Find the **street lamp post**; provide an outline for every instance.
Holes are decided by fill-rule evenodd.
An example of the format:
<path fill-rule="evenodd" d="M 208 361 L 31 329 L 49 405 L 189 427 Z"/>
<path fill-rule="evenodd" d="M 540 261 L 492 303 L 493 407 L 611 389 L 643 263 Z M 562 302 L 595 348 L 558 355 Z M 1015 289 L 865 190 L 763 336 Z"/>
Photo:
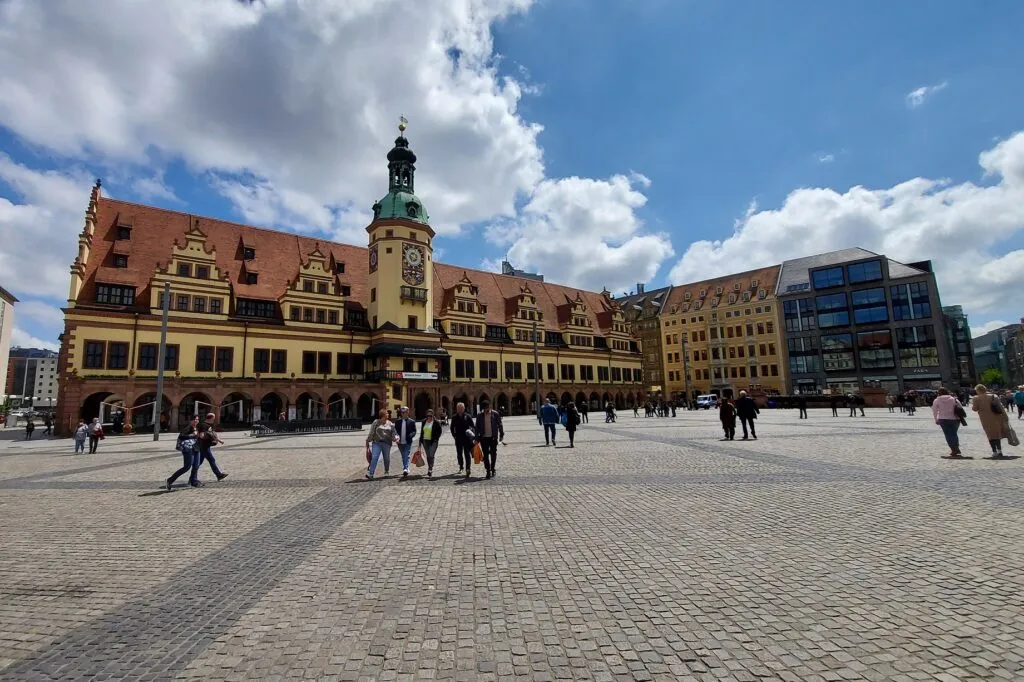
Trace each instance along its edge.
<path fill-rule="evenodd" d="M 537 323 L 534 319 L 532 329 L 535 383 L 535 407 L 538 420 L 540 421 L 540 367 L 539 360 Z"/>
<path fill-rule="evenodd" d="M 690 377 L 687 346 L 687 336 L 689 332 L 684 329 L 681 333 L 681 347 L 683 360 L 684 378 L 684 384 L 685 398 L 688 406 L 692 398 L 690 387 Z"/>
<path fill-rule="evenodd" d="M 160 427 L 160 412 L 162 408 L 164 379 L 164 369 L 166 353 L 166 342 L 169 312 L 170 292 L 170 281 L 164 282 L 161 334 L 157 357 L 158 369 L 156 395 L 152 411 L 153 431 L 153 440 L 158 442 Z"/>

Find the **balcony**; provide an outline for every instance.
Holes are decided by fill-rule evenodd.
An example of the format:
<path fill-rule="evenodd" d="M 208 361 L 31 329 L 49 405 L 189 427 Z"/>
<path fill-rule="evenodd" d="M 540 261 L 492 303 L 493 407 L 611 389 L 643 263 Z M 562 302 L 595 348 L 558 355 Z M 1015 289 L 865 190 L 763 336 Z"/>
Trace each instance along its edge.
<path fill-rule="evenodd" d="M 429 381 L 446 382 L 450 381 L 450 377 L 446 375 L 436 372 L 424 372 L 393 370 L 375 370 L 365 373 L 364 380 L 370 383 L 377 383 L 387 381 Z"/>
<path fill-rule="evenodd" d="M 428 297 L 428 293 L 427 289 L 423 288 L 408 286 L 400 286 L 400 296 L 402 300 L 407 300 L 427 303 Z"/>

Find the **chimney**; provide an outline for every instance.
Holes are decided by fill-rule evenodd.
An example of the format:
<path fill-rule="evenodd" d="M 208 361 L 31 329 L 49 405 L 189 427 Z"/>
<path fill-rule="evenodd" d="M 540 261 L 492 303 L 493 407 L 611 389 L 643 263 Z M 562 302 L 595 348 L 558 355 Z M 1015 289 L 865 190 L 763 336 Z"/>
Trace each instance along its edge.
<path fill-rule="evenodd" d="M 643 294 L 644 292 L 644 284 L 642 283 L 637 283 L 636 288 L 637 294 Z"/>

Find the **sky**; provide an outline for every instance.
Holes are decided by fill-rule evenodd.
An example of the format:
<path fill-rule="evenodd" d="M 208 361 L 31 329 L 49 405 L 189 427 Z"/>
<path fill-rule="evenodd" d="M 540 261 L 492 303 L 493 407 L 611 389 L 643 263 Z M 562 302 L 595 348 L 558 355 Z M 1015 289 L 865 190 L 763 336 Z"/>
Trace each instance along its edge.
<path fill-rule="evenodd" d="M 816 253 L 858 245 L 903 261 L 933 260 L 944 305 L 963 304 L 976 335 L 1024 316 L 1024 81 L 1019 74 L 1024 4 L 1015 0 L 845 3 L 684 0 L 96 0 L 0 0 L 0 285 L 16 294 L 14 345 L 56 348 L 77 241 L 94 178 L 116 198 L 363 245 L 373 203 L 387 192 L 386 160 L 400 115 L 409 118 L 408 138 L 418 157 L 416 190 L 431 216 L 439 259 L 468 267 L 496 269 L 506 255 L 517 268 L 543 273 L 548 280 L 617 294 L 727 274 Z"/>

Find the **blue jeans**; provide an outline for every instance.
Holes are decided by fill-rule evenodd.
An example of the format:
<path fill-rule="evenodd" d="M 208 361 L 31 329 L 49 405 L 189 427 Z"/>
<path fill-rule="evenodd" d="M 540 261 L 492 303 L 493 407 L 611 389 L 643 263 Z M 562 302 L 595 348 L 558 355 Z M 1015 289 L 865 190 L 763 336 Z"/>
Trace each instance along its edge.
<path fill-rule="evenodd" d="M 543 423 L 546 444 L 550 438 L 551 443 L 555 443 L 556 430 L 556 426 L 557 425 L 553 424 Z"/>
<path fill-rule="evenodd" d="M 403 471 L 408 471 L 410 466 L 411 451 L 412 445 L 411 443 L 400 443 L 398 445 L 402 459 L 403 465 Z"/>
<path fill-rule="evenodd" d="M 203 461 L 208 461 L 213 472 L 218 479 L 222 477 L 223 473 L 219 468 L 213 455 L 211 447 L 200 447 L 200 457 L 196 466 L 196 471 L 192 474 L 193 479 L 198 479 L 198 470 Z"/>
<path fill-rule="evenodd" d="M 198 446 L 188 442 L 184 442 L 182 446 L 183 465 L 167 480 L 169 484 L 174 482 L 175 480 L 186 472 L 191 471 L 189 483 L 194 484 L 197 482 L 196 473 L 201 462 L 201 455 Z"/>
<path fill-rule="evenodd" d="M 938 422 L 944 434 L 947 444 L 951 449 L 955 449 L 959 447 L 958 430 L 960 426 L 959 420 L 942 419 Z"/>
<path fill-rule="evenodd" d="M 380 459 L 383 455 L 385 473 L 390 469 L 390 453 L 392 444 L 389 442 L 374 441 L 370 443 L 371 451 L 371 461 L 369 465 L 368 472 L 371 476 L 374 475 L 375 470 Z"/>
<path fill-rule="evenodd" d="M 74 442 L 75 442 L 75 455 L 82 451 L 83 455 L 85 451 L 85 439 L 80 439 L 76 438 Z"/>

